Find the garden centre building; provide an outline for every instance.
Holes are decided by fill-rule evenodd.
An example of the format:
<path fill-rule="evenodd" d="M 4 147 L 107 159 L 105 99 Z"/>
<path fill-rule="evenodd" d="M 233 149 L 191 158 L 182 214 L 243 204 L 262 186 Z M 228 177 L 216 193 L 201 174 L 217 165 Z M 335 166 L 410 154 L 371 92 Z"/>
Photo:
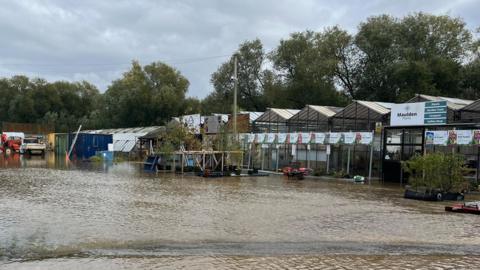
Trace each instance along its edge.
<path fill-rule="evenodd" d="M 253 122 L 252 133 L 241 134 L 244 149 L 246 166 L 269 170 L 277 170 L 292 162 L 298 162 L 315 170 L 319 173 L 358 175 L 377 177 L 385 181 L 404 182 L 408 176 L 403 175 L 400 164 L 414 155 L 437 151 L 458 153 L 464 156 L 466 164 L 470 169 L 470 176 L 477 180 L 479 176 L 478 169 L 480 135 L 480 100 L 477 101 L 417 94 L 413 99 L 401 104 L 367 101 L 354 101 L 344 108 L 308 105 L 301 110 L 270 108 Z"/>

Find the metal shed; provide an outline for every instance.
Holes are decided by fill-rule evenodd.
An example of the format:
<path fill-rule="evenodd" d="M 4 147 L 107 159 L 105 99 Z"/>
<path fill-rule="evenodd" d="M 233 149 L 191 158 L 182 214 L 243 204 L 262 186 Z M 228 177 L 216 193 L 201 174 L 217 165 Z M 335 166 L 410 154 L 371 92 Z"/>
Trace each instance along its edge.
<path fill-rule="evenodd" d="M 150 127 L 135 127 L 129 128 L 111 129 L 97 130 L 85 131 L 85 133 L 96 134 L 107 134 L 112 135 L 113 147 L 114 151 L 117 152 L 129 153 L 135 150 L 136 146 L 141 146 L 141 142 L 140 139 L 150 134 L 155 134 L 164 129 L 164 126 L 152 126 Z"/>

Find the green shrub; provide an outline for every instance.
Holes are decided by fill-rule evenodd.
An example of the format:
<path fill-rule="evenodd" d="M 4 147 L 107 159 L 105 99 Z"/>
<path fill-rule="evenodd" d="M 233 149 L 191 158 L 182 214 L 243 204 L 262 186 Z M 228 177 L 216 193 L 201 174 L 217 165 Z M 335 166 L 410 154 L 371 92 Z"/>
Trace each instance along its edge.
<path fill-rule="evenodd" d="M 409 183 L 413 188 L 424 187 L 431 189 L 440 189 L 445 192 L 457 192 L 465 189 L 466 182 L 463 176 L 464 168 L 464 162 L 462 157 L 456 154 L 430 153 L 432 154 L 420 155 L 416 155 L 411 159 L 402 163 L 402 166 L 405 172 L 409 174 Z"/>
<path fill-rule="evenodd" d="M 88 159 L 92 162 L 101 162 L 103 161 L 103 157 L 99 156 L 93 156 Z"/>
<path fill-rule="evenodd" d="M 326 175 L 326 171 L 325 168 L 318 168 L 314 169 L 313 175 L 315 176 L 319 176 Z"/>

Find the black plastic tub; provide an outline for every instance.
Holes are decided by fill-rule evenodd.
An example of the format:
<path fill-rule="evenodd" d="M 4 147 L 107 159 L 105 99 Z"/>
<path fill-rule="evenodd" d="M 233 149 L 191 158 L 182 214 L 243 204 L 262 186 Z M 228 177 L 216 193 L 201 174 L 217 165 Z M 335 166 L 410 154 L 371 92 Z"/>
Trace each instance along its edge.
<path fill-rule="evenodd" d="M 442 192 L 443 191 L 433 190 L 419 191 L 408 189 L 406 189 L 404 194 L 404 198 L 420 200 L 429 201 L 440 201 L 447 200 L 456 201 L 460 201 L 464 200 L 464 195 L 460 193 Z"/>

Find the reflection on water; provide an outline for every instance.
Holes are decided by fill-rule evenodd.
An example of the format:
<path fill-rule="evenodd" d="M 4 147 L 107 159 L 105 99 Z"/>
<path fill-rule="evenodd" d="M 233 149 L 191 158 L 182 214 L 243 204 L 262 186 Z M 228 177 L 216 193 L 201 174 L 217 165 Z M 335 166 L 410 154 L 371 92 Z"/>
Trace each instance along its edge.
<path fill-rule="evenodd" d="M 348 182 L 320 180 L 291 181 L 279 176 L 212 179 L 166 174 L 153 175 L 143 173 L 139 164 L 124 163 L 112 164 L 77 162 L 66 164 L 64 158 L 51 155 L 45 157 L 14 155 L 0 159 L 0 254 L 7 267 L 39 267 L 43 269 L 82 268 L 87 256 L 95 269 L 114 268 L 119 262 L 137 269 L 155 268 L 142 264 L 162 265 L 170 260 L 175 267 L 193 268 L 205 262 L 215 268 L 235 268 L 239 262 L 244 262 L 247 268 L 257 268 L 263 257 L 276 265 L 305 262 L 307 267 L 319 264 L 319 260 L 329 260 L 342 266 L 342 258 L 354 265 L 374 266 L 371 255 L 380 256 L 424 254 L 426 263 L 439 254 L 451 254 L 444 258 L 447 265 L 463 260 L 462 254 L 480 255 L 480 221 L 478 216 L 447 213 L 443 211 L 444 203 L 411 201 L 402 198 L 402 189 L 397 185 L 356 185 Z M 19 258 L 57 258 L 44 261 L 11 263 Z M 331 259 L 328 254 L 350 254 Z"/>

